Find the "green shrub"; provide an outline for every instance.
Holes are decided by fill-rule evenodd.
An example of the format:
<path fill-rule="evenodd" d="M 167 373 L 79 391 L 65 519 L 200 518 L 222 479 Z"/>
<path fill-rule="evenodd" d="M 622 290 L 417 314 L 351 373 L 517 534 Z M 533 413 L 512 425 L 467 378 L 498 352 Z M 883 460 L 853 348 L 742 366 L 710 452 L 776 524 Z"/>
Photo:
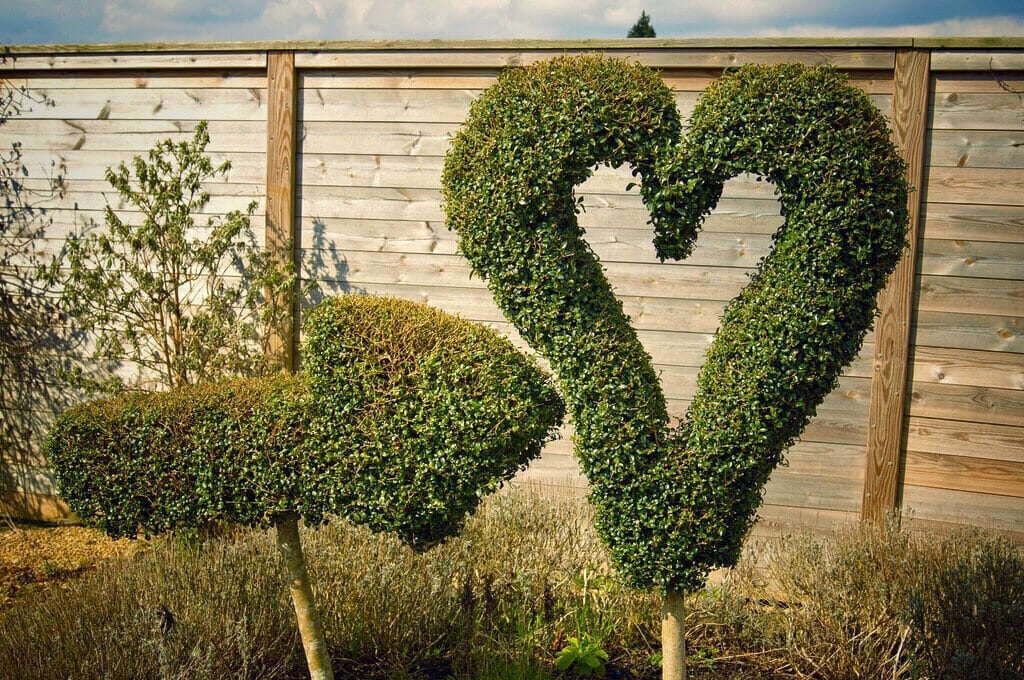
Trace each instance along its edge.
<path fill-rule="evenodd" d="M 221 520 L 248 525 L 267 525 L 277 513 L 294 512 L 314 524 L 326 514 L 339 514 L 378 530 L 395 531 L 413 545 L 425 545 L 453 534 L 480 499 L 536 456 L 563 416 L 563 403 L 533 362 L 492 331 L 429 308 L 402 300 L 350 296 L 329 299 L 313 310 L 306 325 L 305 370 L 299 375 L 236 380 L 188 387 L 164 393 L 125 395 L 80 406 L 65 412 L 53 425 L 46 445 L 62 495 L 76 515 L 114 535 L 134 536 L 140 527 L 154 533 Z"/>
<path fill-rule="evenodd" d="M 609 545 L 619 572 L 634 586 L 682 589 L 698 587 L 711 567 L 734 564 L 769 475 L 857 352 L 874 315 L 875 297 L 899 258 L 905 239 L 907 189 L 902 164 L 884 119 L 867 97 L 832 69 L 795 65 L 749 66 L 723 76 L 702 96 L 683 140 L 673 96 L 657 74 L 637 64 L 588 56 L 558 59 L 504 72 L 474 103 L 448 154 L 442 181 L 448 225 L 459 233 L 461 250 L 484 279 L 500 308 L 528 342 L 552 363 L 576 426 L 576 453 L 590 482 L 598 532 Z M 685 259 L 727 179 L 744 172 L 760 173 L 776 185 L 785 221 L 768 256 L 743 292 L 729 305 L 698 380 L 698 392 L 680 427 L 671 431 L 658 377 L 578 224 L 573 190 L 600 162 L 615 166 L 630 162 L 654 224 L 656 253 L 662 258 Z"/>
<path fill-rule="evenodd" d="M 462 320 L 427 306 L 397 299 L 366 296 L 343 296 L 328 299 L 311 312 L 305 326 L 303 365 L 315 407 L 308 433 L 318 470 L 310 479 L 304 498 L 327 493 L 333 511 L 377 531 L 393 531 L 414 546 L 428 545 L 457 531 L 464 513 L 474 510 L 482 495 L 492 492 L 536 457 L 564 416 L 564 404 L 535 363 L 492 329 Z"/>

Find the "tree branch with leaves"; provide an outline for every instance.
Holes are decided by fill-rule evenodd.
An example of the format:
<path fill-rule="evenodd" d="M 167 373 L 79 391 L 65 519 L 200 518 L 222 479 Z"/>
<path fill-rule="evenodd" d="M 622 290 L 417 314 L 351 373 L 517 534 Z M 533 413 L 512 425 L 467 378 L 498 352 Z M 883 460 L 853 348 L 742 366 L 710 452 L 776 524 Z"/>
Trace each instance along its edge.
<path fill-rule="evenodd" d="M 145 156 L 107 170 L 105 177 L 122 201 L 136 211 L 130 217 L 108 203 L 104 213 L 105 229 L 89 228 L 69 239 L 62 257 L 54 262 L 50 275 L 62 289 L 62 308 L 73 323 L 93 339 L 92 359 L 110 366 L 130 362 L 140 369 L 133 378 L 111 375 L 105 380 L 79 374 L 78 381 L 106 390 L 174 388 L 231 375 L 261 375 L 276 371 L 280 360 L 269 351 L 267 329 L 289 310 L 277 309 L 291 301 L 297 277 L 286 265 L 275 263 L 256 241 L 250 222 L 258 203 L 198 222 L 211 199 L 205 183 L 228 176 L 230 161 L 215 165 L 205 151 L 210 139 L 205 121 L 199 123 L 190 142 L 161 141 Z"/>

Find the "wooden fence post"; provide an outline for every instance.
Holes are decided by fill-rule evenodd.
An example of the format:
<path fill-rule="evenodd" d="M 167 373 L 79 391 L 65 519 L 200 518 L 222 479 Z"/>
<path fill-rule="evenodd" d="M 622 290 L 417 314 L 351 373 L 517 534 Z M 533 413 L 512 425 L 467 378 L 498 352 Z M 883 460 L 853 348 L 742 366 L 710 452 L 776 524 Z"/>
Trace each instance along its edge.
<path fill-rule="evenodd" d="M 907 398 L 910 331 L 922 192 L 923 162 L 930 80 L 930 51 L 917 49 L 897 50 L 894 75 L 895 85 L 893 105 L 893 137 L 907 164 L 907 181 L 914 189 L 908 199 L 909 226 L 908 235 L 909 247 L 878 299 L 880 312 L 875 328 L 875 348 L 869 410 L 869 424 L 862 510 L 862 520 L 879 521 L 890 511 L 896 509 L 898 501 L 898 475 Z"/>
<path fill-rule="evenodd" d="M 268 52 L 267 59 L 267 90 L 266 211 L 265 246 L 275 261 L 298 271 L 298 264 L 296 260 L 297 244 L 295 218 L 297 83 L 294 52 Z M 294 294 L 289 299 L 280 301 L 290 312 L 272 329 L 268 344 L 268 350 L 272 356 L 280 356 L 285 370 L 292 371 L 296 368 L 297 352 L 297 303 Z"/>

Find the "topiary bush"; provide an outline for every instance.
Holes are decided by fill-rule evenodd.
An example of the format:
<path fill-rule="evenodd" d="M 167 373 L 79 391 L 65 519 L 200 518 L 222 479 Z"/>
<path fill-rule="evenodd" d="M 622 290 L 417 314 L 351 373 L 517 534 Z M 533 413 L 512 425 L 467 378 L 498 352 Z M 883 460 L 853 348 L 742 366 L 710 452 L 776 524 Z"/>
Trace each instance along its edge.
<path fill-rule="evenodd" d="M 485 280 L 499 307 L 533 347 L 552 363 L 576 427 L 576 453 L 587 476 L 598 529 L 624 579 L 638 587 L 662 586 L 670 593 L 700 586 L 711 568 L 735 564 L 769 476 L 857 352 L 875 313 L 875 298 L 898 260 L 905 241 L 907 192 L 903 164 L 881 113 L 836 70 L 791 64 L 746 67 L 725 74 L 703 94 L 683 138 L 673 95 L 657 74 L 637 64 L 591 56 L 556 59 L 504 72 L 474 103 L 446 158 L 442 184 L 448 225 L 459 233 L 461 251 Z M 785 222 L 774 237 L 774 247 L 740 295 L 728 305 L 699 377 L 696 397 L 678 428 L 670 429 L 658 377 L 575 219 L 580 206 L 572 191 L 600 164 L 631 164 L 654 227 L 654 246 L 660 258 L 685 259 L 727 179 L 744 172 L 761 174 L 776 185 Z"/>
<path fill-rule="evenodd" d="M 275 524 L 311 677 L 317 680 L 333 679 L 325 637 L 316 614 L 298 531 L 299 518 L 316 524 L 332 513 L 379 531 L 392 531 L 419 550 L 456 533 L 481 499 L 535 457 L 564 416 L 564 404 L 536 364 L 493 331 L 419 304 L 393 299 L 349 296 L 327 300 L 312 311 L 307 323 L 303 373 L 184 387 L 167 393 L 131 394 L 74 408 L 57 418 L 45 444 L 62 495 L 76 515 L 112 534 L 134 536 L 140 528 L 152 533 L 221 520 L 252 526 Z"/>
<path fill-rule="evenodd" d="M 304 326 L 303 371 L 315 411 L 306 433 L 317 472 L 309 476 L 304 499 L 327 493 L 337 513 L 377 531 L 393 531 L 414 547 L 426 547 L 457 532 L 465 514 L 475 509 L 480 500 L 536 457 L 564 418 L 564 404 L 535 362 L 490 328 L 459 319 L 437 309 L 399 299 L 368 296 L 341 296 L 327 299 L 312 311 Z"/>
<path fill-rule="evenodd" d="M 494 331 L 422 305 L 393 298 L 347 296 L 327 299 L 312 311 L 306 324 L 302 373 L 204 384 L 161 393 L 134 393 L 81 405 L 65 412 L 54 422 L 46 446 L 63 497 L 78 516 L 114 535 L 135 536 L 140 529 L 154 533 L 221 520 L 248 525 L 268 525 L 276 513 L 295 512 L 309 523 L 319 523 L 326 514 L 338 514 L 377 530 L 394 531 L 414 547 L 452 536 L 482 497 L 536 457 L 565 414 L 561 400 L 537 365 Z"/>

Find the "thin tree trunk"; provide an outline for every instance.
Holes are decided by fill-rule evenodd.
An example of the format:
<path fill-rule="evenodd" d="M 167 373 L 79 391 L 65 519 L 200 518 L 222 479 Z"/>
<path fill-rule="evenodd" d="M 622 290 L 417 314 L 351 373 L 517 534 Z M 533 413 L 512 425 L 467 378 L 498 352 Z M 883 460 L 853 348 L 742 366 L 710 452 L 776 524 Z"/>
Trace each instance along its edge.
<path fill-rule="evenodd" d="M 278 544 L 287 569 L 288 583 L 296 614 L 298 626 L 304 649 L 310 674 L 311 680 L 333 680 L 333 674 L 325 638 L 315 607 L 312 593 L 298 531 L 298 516 L 294 513 L 285 513 L 277 518 L 275 523 L 278 539 Z"/>
<path fill-rule="evenodd" d="M 686 662 L 685 625 L 685 605 L 684 594 L 678 591 L 668 590 L 665 595 L 662 611 L 662 680 L 687 680 Z"/>

